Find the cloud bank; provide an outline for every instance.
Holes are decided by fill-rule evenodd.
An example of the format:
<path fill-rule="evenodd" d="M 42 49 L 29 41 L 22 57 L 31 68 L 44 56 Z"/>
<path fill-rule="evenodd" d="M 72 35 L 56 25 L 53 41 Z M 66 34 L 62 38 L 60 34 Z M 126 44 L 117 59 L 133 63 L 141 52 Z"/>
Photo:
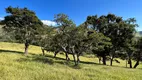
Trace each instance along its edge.
<path fill-rule="evenodd" d="M 0 17 L 0 20 L 4 20 L 4 18 Z"/>
<path fill-rule="evenodd" d="M 43 24 L 50 26 L 56 26 L 56 23 L 52 21 L 48 20 L 40 20 L 44 23 Z"/>

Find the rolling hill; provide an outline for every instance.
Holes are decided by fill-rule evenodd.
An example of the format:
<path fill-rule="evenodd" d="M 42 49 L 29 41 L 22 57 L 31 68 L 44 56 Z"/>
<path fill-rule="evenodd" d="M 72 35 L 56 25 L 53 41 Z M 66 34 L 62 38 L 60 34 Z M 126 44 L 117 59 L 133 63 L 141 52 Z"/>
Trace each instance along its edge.
<path fill-rule="evenodd" d="M 63 54 L 59 54 L 58 53 L 57 58 L 53 58 L 53 53 L 51 52 L 46 52 L 46 56 L 45 57 L 41 55 L 41 52 L 40 47 L 36 46 L 30 46 L 29 49 L 29 54 L 30 55 L 26 56 L 23 54 L 24 46 L 23 44 L 14 43 L 0 42 L 0 80 L 141 80 L 142 78 L 142 64 L 137 68 L 139 69 L 133 69 L 125 68 L 125 61 L 121 60 L 120 59 L 120 64 L 114 62 L 114 64 L 112 67 L 108 66 L 105 66 L 101 64 L 98 64 L 98 60 L 95 56 L 83 57 L 82 55 L 81 59 L 80 66 L 76 67 L 73 66 L 73 62 L 71 60 L 68 65 L 65 60 L 65 56 Z M 69 57 L 72 58 L 71 54 Z M 109 66 L 109 61 L 107 63 Z"/>

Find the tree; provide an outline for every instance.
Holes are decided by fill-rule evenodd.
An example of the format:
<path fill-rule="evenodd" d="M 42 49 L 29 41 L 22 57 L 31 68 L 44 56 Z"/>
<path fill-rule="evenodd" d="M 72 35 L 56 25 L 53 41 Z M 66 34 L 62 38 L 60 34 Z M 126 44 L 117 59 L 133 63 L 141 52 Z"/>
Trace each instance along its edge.
<path fill-rule="evenodd" d="M 107 37 L 102 34 L 101 33 L 99 37 L 98 35 L 99 40 L 97 45 L 91 45 L 94 46 L 92 50 L 93 53 L 96 54 L 96 55 L 99 59 L 99 64 L 101 60 L 101 56 L 102 57 L 102 61 L 105 66 L 106 64 L 107 57 L 105 56 L 109 55 L 110 50 L 108 49 L 110 49 L 112 45 L 110 41 L 110 38 Z"/>
<path fill-rule="evenodd" d="M 121 18 L 123 17 L 119 17 L 113 14 L 107 14 L 109 15 L 104 16 L 106 15 L 103 15 L 99 17 L 97 15 L 93 16 L 88 16 L 86 22 L 87 23 L 89 23 L 87 24 L 93 28 L 91 29 L 93 29 L 99 32 L 104 34 L 105 36 L 110 38 L 111 39 L 112 47 L 110 48 L 106 48 L 105 52 L 106 51 L 107 52 L 109 51 L 110 60 L 110 64 L 112 67 L 112 62 L 115 56 L 117 55 L 116 52 L 117 51 L 121 49 L 121 47 L 123 47 L 126 40 L 127 39 L 129 38 L 130 39 L 129 37 L 133 36 L 133 33 L 135 30 L 136 25 L 132 25 L 131 21 L 129 20 L 127 21 L 126 19 L 126 21 Z M 135 21 L 134 19 L 133 21 Z"/>
<path fill-rule="evenodd" d="M 9 32 L 13 32 L 14 34 L 15 39 L 16 37 L 17 42 L 24 43 L 25 43 L 25 54 L 28 54 L 28 49 L 29 45 L 39 33 L 42 28 L 43 23 L 41 22 L 35 14 L 36 13 L 32 11 L 27 9 L 28 8 L 22 8 L 14 7 L 16 8 L 9 6 L 10 7 L 6 8 L 6 12 L 10 15 L 5 16 L 4 21 L 3 19 L 3 23 L 6 25 L 3 27 L 5 31 Z"/>
<path fill-rule="evenodd" d="M 125 39 L 123 45 L 122 44 L 123 48 L 127 51 L 126 52 L 128 59 L 128 63 L 130 66 L 131 69 L 132 67 L 132 60 L 134 56 L 134 52 L 135 54 L 137 52 L 136 43 L 135 35 L 136 31 L 135 32 L 135 27 L 139 25 L 136 24 L 136 20 L 134 18 L 130 18 L 128 19 L 127 19 L 123 25 L 124 26 L 125 24 L 125 28 L 123 30 L 124 33 L 123 34 L 122 39 Z"/>
<path fill-rule="evenodd" d="M 109 39 L 105 37 L 104 36 L 103 34 L 99 33 L 98 33 L 94 30 L 87 28 L 84 26 L 80 26 L 76 28 L 70 33 L 69 44 L 70 49 L 71 49 L 75 64 L 76 65 L 78 65 L 80 60 L 79 58 L 82 54 L 83 56 L 83 53 L 89 53 L 93 50 L 99 47 L 97 46 L 100 45 L 102 42 L 102 44 L 106 44 L 108 39 L 109 42 Z"/>
<path fill-rule="evenodd" d="M 70 32 L 69 28 L 74 28 L 76 26 L 70 18 L 69 20 L 69 17 L 65 14 L 60 13 L 60 14 L 55 15 L 54 17 L 55 19 L 53 20 L 57 23 L 58 27 L 57 29 L 56 27 L 57 33 L 55 36 L 53 41 L 55 42 L 54 49 L 56 46 L 57 51 L 55 51 L 56 53 L 60 51 L 61 51 L 65 52 L 66 56 L 66 59 L 69 60 L 67 49 L 67 41 L 68 35 L 65 34 L 68 33 L 69 30 Z"/>

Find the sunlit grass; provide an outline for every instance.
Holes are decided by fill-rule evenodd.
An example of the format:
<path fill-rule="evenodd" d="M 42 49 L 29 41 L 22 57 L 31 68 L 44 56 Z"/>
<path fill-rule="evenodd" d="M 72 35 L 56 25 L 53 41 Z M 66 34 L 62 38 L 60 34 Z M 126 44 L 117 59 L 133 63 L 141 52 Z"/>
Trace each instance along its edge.
<path fill-rule="evenodd" d="M 84 63 L 80 63 L 80 67 L 79 69 L 75 69 L 73 66 L 73 62 L 68 62 L 71 64 L 67 64 L 65 60 L 62 60 L 66 58 L 65 57 L 63 54 L 58 54 L 56 59 L 52 57 L 54 53 L 50 52 L 46 52 L 46 57 L 43 57 L 41 51 L 40 47 L 34 46 L 30 46 L 29 49 L 29 54 L 30 55 L 26 56 L 23 54 L 24 48 L 24 44 L 0 42 L 0 80 L 141 80 L 142 78 L 142 65 L 139 66 L 138 69 L 133 69 L 125 68 L 126 63 L 125 62 L 124 60 L 120 60 L 119 58 L 120 64 L 113 62 L 114 67 L 113 65 L 112 67 L 108 66 L 109 65 L 109 61 L 107 61 L 107 66 L 102 65 L 98 64 L 98 59 L 93 57 L 89 58 L 85 57 L 81 57 L 81 61 L 85 62 Z M 72 55 L 68 56 L 72 59 Z"/>

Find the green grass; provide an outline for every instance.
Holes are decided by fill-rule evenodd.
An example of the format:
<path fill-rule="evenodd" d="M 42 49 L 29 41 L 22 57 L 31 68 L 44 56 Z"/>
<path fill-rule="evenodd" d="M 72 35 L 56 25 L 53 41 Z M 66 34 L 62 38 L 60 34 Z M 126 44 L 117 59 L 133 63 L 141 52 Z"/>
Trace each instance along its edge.
<path fill-rule="evenodd" d="M 29 49 L 29 55 L 27 56 L 26 57 L 23 53 L 24 49 L 24 45 L 22 44 L 12 43 L 0 42 L 0 80 L 141 80 L 142 78 L 142 65 L 139 66 L 138 69 L 133 69 L 125 68 L 125 61 L 121 60 L 121 63 L 119 64 L 114 62 L 114 66 L 110 67 L 111 66 L 106 66 L 98 64 L 98 60 L 97 58 L 93 58 L 81 57 L 81 61 L 80 65 L 77 69 L 73 66 L 73 62 L 71 60 L 68 65 L 67 62 L 63 59 L 65 59 L 65 56 L 61 54 L 58 54 L 56 59 L 53 58 L 53 53 L 46 52 L 46 57 L 44 57 L 40 54 L 42 54 L 40 48 L 36 46 L 30 46 Z M 72 55 L 68 56 L 72 59 Z M 109 65 L 109 62 L 106 63 Z"/>

